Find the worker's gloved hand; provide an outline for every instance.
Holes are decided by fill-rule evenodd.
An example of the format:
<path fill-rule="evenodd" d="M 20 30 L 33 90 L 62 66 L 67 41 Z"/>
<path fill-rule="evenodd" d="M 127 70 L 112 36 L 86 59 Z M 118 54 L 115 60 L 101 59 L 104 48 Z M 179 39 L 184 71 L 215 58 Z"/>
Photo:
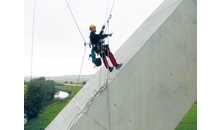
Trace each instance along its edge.
<path fill-rule="evenodd" d="M 103 31 L 105 29 L 105 25 L 103 25 L 102 28 Z"/>
<path fill-rule="evenodd" d="M 113 33 L 109 33 L 111 34 L 106 34 L 111 37 Z"/>

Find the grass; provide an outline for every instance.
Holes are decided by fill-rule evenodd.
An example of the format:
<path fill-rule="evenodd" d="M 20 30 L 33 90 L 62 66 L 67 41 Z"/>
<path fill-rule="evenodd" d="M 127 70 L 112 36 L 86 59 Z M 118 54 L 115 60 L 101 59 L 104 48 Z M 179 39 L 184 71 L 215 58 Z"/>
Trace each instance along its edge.
<path fill-rule="evenodd" d="M 71 93 L 68 97 L 64 99 L 59 99 L 61 100 L 56 99 L 54 100 L 59 100 L 54 103 L 44 108 L 38 116 L 39 117 L 31 119 L 25 124 L 24 129 L 25 130 L 44 130 L 49 124 L 59 113 L 78 92 L 81 88 L 82 87 L 68 86 L 56 86 L 56 88 L 67 92 L 71 91 Z"/>
<path fill-rule="evenodd" d="M 176 128 L 175 130 L 197 130 L 197 102 L 194 104 L 193 105 L 186 115 L 184 117 L 177 127 Z"/>
<path fill-rule="evenodd" d="M 27 85 L 24 85 L 24 94 L 26 94 L 27 89 Z"/>
<path fill-rule="evenodd" d="M 82 86 L 75 87 L 77 86 L 68 85 L 62 86 L 56 86 L 57 89 L 68 92 L 69 91 L 74 92 L 78 92 L 82 87 L 83 86 L 80 84 L 78 84 Z"/>

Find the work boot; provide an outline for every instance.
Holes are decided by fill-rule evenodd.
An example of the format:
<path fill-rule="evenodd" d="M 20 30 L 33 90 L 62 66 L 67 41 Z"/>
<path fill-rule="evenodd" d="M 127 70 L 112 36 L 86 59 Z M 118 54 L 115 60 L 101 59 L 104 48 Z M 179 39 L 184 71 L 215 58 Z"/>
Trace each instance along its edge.
<path fill-rule="evenodd" d="M 118 69 L 122 66 L 122 62 L 121 64 L 117 64 L 115 67 L 117 68 L 115 69 Z"/>
<path fill-rule="evenodd" d="M 109 71 L 112 72 L 114 68 L 115 67 L 109 67 Z"/>

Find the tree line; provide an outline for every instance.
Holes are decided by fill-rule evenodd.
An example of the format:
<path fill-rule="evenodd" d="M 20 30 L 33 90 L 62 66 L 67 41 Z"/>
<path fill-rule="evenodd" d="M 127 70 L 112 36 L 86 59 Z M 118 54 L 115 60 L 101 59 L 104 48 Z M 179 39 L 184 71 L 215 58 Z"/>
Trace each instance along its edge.
<path fill-rule="evenodd" d="M 32 79 L 27 85 L 27 90 L 25 95 L 24 96 L 24 111 L 28 118 L 33 118 L 37 117 L 39 113 L 45 105 L 46 101 L 51 100 L 53 100 L 55 92 L 55 85 L 56 83 L 52 80 L 46 80 L 45 77 L 39 77 L 41 78 Z"/>

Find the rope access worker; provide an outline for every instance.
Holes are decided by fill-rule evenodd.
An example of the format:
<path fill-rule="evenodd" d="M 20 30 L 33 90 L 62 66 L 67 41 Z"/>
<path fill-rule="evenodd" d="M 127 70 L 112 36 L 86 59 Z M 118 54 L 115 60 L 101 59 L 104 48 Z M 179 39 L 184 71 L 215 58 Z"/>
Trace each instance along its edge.
<path fill-rule="evenodd" d="M 105 27 L 103 24 L 102 29 L 99 34 L 95 34 L 96 30 L 96 26 L 94 25 L 92 25 L 89 27 L 91 32 L 90 35 L 90 40 L 93 48 L 95 52 L 101 56 L 104 64 L 107 70 L 108 68 L 111 73 L 113 70 L 115 66 L 117 70 L 118 69 L 122 66 L 122 62 L 121 64 L 118 64 L 112 53 L 111 53 L 108 45 L 103 45 L 102 39 L 103 39 L 109 36 L 111 37 L 112 36 L 112 32 L 111 34 L 103 34 Z M 114 67 L 110 67 L 107 61 L 106 56 L 109 58 Z"/>

